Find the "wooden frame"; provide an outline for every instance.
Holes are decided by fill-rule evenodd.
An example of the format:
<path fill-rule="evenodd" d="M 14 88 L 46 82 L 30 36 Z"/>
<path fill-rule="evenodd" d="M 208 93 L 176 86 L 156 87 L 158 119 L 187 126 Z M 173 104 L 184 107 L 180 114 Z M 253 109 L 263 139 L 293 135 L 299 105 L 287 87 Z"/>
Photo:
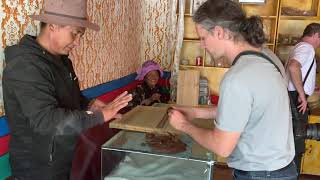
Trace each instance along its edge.
<path fill-rule="evenodd" d="M 265 3 L 266 0 L 238 0 L 240 4 L 241 3 L 245 3 L 256 4 L 261 4 Z"/>

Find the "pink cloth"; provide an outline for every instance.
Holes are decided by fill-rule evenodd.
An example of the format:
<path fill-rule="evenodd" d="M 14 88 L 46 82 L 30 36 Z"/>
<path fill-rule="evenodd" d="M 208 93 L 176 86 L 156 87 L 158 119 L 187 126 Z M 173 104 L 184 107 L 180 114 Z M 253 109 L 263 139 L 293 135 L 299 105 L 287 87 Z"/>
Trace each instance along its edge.
<path fill-rule="evenodd" d="M 144 79 L 145 75 L 149 73 L 149 72 L 154 70 L 158 70 L 160 74 L 160 77 L 164 76 L 163 75 L 163 71 L 160 66 L 160 65 L 155 62 L 156 61 L 151 60 L 147 60 L 147 61 L 143 63 L 142 68 L 141 68 L 137 71 L 137 75 L 136 80 L 140 80 L 140 81 Z"/>

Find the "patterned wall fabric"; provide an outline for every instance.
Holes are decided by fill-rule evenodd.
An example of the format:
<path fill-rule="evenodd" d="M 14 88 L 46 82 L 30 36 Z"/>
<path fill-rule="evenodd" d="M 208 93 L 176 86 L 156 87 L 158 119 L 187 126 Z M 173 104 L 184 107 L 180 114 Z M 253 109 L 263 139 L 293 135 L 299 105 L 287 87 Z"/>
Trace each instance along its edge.
<path fill-rule="evenodd" d="M 179 7 L 175 8 L 178 9 L 179 9 L 179 15 L 177 21 L 177 25 L 175 28 L 175 37 L 172 39 L 175 39 L 176 43 L 175 44 L 175 48 L 173 60 L 171 70 L 170 86 L 171 92 L 171 101 L 174 101 L 175 103 L 177 96 L 177 82 L 179 69 L 180 59 L 180 55 L 183 43 L 184 35 L 184 18 L 186 1 L 184 0 L 178 0 Z"/>
<path fill-rule="evenodd" d="M 167 69 L 171 67 L 171 63 L 174 46 L 175 30 L 174 19 L 175 11 L 171 9 L 176 7 L 171 5 L 178 2 L 175 0 L 88 0 L 88 11 L 89 19 L 100 25 L 101 30 L 98 32 L 88 30 L 81 41 L 81 45 L 72 52 L 70 56 L 73 62 L 75 69 L 80 81 L 80 85 L 82 89 L 90 87 L 110 81 L 124 76 L 136 71 L 143 62 L 147 59 L 155 58 L 163 67 Z M 24 34 L 29 34 L 36 35 L 39 30 L 37 22 L 31 20 L 26 15 L 38 13 L 42 6 L 42 0 L 0 0 L 0 17 L 1 25 L 0 32 L 1 38 L 0 61 L 3 68 L 3 50 L 6 45 L 16 44 Z M 3 114 L 3 102 L 1 97 L 0 100 L 0 113 Z M 0 98 L 2 95 L 2 88 L 0 88 Z M 2 73 L 2 67 L 0 72 Z"/>
<path fill-rule="evenodd" d="M 38 24 L 30 19 L 27 15 L 32 14 L 39 13 L 39 10 L 42 5 L 42 0 L 0 0 L 0 25 L 1 23 L 0 34 L 1 36 L 0 41 L 1 45 L 0 50 L 0 74 L 2 80 L 2 71 L 4 64 L 4 53 L 3 53 L 5 46 L 10 45 L 16 44 L 19 40 L 24 34 L 30 34 L 35 35 L 38 33 L 37 29 Z M 3 106 L 2 93 L 2 82 L 0 82 L 0 115 L 4 114 Z"/>
<path fill-rule="evenodd" d="M 141 47 L 142 62 L 148 59 L 154 59 L 162 65 L 162 67 L 168 70 L 172 65 L 172 61 L 173 57 L 176 35 L 176 23 L 177 15 L 176 17 L 177 0 L 144 0 L 141 14 L 143 15 L 142 23 L 141 24 L 143 29 L 142 38 L 142 49 Z"/>
<path fill-rule="evenodd" d="M 139 65 L 139 61 L 141 56 L 139 53 L 141 46 L 140 34 L 142 30 L 140 24 L 142 23 L 140 12 L 142 1 L 130 0 L 88 0 L 88 11 L 90 19 L 100 25 L 101 30 L 97 33 L 88 29 L 81 43 L 81 46 L 74 50 L 71 55 L 75 68 L 77 74 L 80 80 L 81 86 L 83 88 L 91 87 L 129 74 L 135 71 Z"/>

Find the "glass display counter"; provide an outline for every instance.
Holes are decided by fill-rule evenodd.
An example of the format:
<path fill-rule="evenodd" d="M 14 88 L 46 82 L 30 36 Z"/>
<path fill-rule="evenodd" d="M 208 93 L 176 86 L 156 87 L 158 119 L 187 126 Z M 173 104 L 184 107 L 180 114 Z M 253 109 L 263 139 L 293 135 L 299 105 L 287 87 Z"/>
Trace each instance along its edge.
<path fill-rule="evenodd" d="M 187 180 L 211 180 L 212 178 L 214 161 L 215 157 L 214 154 L 201 147 L 196 143 L 187 135 L 181 135 L 179 139 L 186 144 L 186 150 L 179 153 L 172 154 L 157 152 L 148 145 L 146 141 L 145 133 L 128 131 L 123 130 L 102 145 L 101 158 L 101 164 L 102 170 L 101 179 L 108 180 L 152 180 L 176 180 L 180 179 Z"/>

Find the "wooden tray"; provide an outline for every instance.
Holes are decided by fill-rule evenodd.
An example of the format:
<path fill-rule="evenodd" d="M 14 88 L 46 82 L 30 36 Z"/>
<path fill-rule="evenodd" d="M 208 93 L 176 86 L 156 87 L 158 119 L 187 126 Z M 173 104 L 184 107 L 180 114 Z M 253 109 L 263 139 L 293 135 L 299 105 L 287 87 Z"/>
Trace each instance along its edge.
<path fill-rule="evenodd" d="M 123 115 L 122 119 L 117 119 L 110 123 L 110 128 L 114 128 L 127 130 L 134 131 L 163 134 L 170 133 L 177 134 L 182 133 L 177 130 L 173 128 L 170 124 L 168 120 L 167 111 L 169 107 L 140 106 L 135 107 L 135 108 Z M 192 120 L 197 126 L 205 128 L 213 128 L 213 120 L 197 119 Z"/>

